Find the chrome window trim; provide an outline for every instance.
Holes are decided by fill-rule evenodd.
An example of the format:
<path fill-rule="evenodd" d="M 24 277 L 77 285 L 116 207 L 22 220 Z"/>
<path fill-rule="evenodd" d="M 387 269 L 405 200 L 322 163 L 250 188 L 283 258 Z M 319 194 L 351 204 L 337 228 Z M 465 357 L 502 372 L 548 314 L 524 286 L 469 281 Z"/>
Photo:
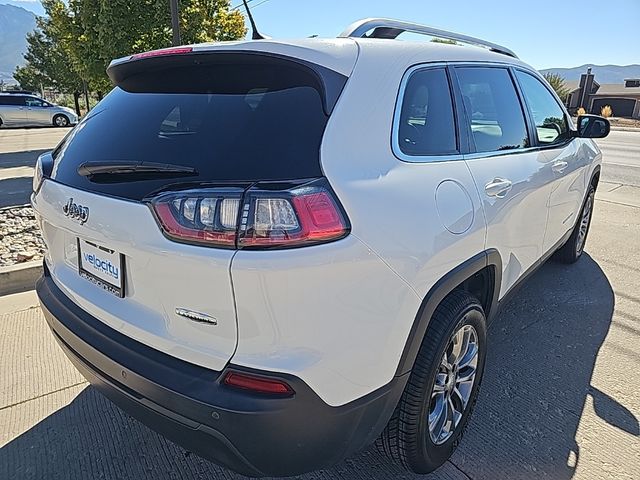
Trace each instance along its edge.
<path fill-rule="evenodd" d="M 421 163 L 444 162 L 450 161 L 463 160 L 463 154 L 459 153 L 434 155 L 410 155 L 403 152 L 400 147 L 399 136 L 399 126 L 403 100 L 407 85 L 409 80 L 414 73 L 425 70 L 440 68 L 445 69 L 449 64 L 446 62 L 433 62 L 431 63 L 423 63 L 412 66 L 403 75 L 396 101 L 393 118 L 391 144 L 394 155 L 400 160 L 409 163 Z M 453 97 L 454 93 L 450 88 L 450 92 L 454 118 L 455 123 L 461 121 L 456 115 L 455 108 L 453 108 L 454 99 Z M 459 151 L 459 141 L 457 127 L 455 133 L 456 139 L 456 144 Z"/>
<path fill-rule="evenodd" d="M 538 147 L 528 147 L 526 148 L 515 149 L 481 152 L 471 153 L 463 155 L 463 158 L 466 160 L 483 159 L 482 158 L 503 156 L 508 155 L 515 155 L 536 152 L 542 150 Z"/>

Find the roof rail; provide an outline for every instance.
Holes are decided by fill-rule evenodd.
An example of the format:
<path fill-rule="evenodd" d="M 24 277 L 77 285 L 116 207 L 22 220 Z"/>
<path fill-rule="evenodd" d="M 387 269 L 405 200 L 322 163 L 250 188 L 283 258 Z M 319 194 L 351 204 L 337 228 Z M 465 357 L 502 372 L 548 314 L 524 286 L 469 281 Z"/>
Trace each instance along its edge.
<path fill-rule="evenodd" d="M 473 37 L 414 23 L 390 19 L 380 18 L 367 18 L 355 22 L 348 26 L 339 36 L 339 38 L 355 37 L 356 38 L 373 38 L 394 39 L 404 32 L 410 32 L 457 41 L 478 46 L 487 47 L 492 51 L 500 53 L 516 58 L 518 58 L 514 52 L 506 47 Z M 370 35 L 366 33 L 373 30 Z"/>

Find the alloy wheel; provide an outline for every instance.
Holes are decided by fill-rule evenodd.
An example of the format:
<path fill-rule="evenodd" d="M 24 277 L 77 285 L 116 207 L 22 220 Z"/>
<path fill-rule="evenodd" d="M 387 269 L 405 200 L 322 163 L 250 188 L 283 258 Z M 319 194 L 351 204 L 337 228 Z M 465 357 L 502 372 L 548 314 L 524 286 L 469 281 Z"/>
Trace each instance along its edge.
<path fill-rule="evenodd" d="M 469 403 L 475 380 L 478 363 L 478 336 L 474 327 L 470 325 L 463 325 L 452 334 L 437 371 L 430 399 L 430 404 L 428 420 L 428 427 L 431 440 L 434 444 L 439 445 L 447 441 L 452 435 L 460 422 Z"/>
<path fill-rule="evenodd" d="M 585 203 L 580 221 L 579 229 L 576 244 L 576 253 L 579 254 L 582 252 L 586 238 L 590 222 L 592 212 L 593 202 L 593 195 L 589 195 Z"/>

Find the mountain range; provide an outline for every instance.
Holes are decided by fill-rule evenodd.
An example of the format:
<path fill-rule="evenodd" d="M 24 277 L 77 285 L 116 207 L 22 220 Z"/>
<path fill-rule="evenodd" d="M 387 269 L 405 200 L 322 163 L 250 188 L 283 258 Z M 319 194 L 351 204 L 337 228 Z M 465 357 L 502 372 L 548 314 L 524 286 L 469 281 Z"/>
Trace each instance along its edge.
<path fill-rule="evenodd" d="M 596 80 L 599 84 L 622 84 L 624 79 L 633 78 L 640 78 L 640 64 L 635 64 L 623 66 L 615 65 L 600 65 L 586 64 L 578 67 L 568 68 L 554 68 L 541 70 L 542 73 L 550 72 L 559 74 L 568 82 L 578 81 L 581 75 L 587 71 L 587 68 L 591 68 Z"/>
<path fill-rule="evenodd" d="M 16 66 L 24 63 L 23 55 L 27 49 L 26 34 L 34 30 L 36 26 L 36 16 L 32 13 L 22 8 L 6 4 L 0 4 L 0 81 L 13 81 L 12 76 Z"/>

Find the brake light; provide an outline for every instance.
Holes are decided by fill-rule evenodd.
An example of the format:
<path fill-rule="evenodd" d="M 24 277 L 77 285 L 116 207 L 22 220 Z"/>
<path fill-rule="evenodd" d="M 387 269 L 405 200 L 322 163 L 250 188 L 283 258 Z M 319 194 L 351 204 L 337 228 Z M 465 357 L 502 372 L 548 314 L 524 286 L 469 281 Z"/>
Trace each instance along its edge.
<path fill-rule="evenodd" d="M 262 247 L 287 247 L 320 243 L 344 237 L 348 232 L 348 227 L 340 210 L 328 191 L 320 187 L 308 187 L 288 192 L 282 196 L 277 193 L 258 192 L 254 201 L 245 204 L 242 227 L 238 242 L 239 247 L 257 248 Z"/>
<path fill-rule="evenodd" d="M 225 375 L 224 384 L 234 387 L 259 393 L 283 395 L 291 395 L 295 393 L 293 389 L 284 381 L 255 376 L 236 372 L 230 372 Z"/>
<path fill-rule="evenodd" d="M 135 60 L 145 58 L 161 56 L 172 55 L 176 55 L 190 53 L 193 51 L 192 47 L 178 47 L 174 48 L 169 48 L 156 50 L 135 54 L 131 58 L 131 60 Z"/>
<path fill-rule="evenodd" d="M 349 228 L 346 218 L 324 179 L 285 190 L 262 189 L 258 186 L 251 188 L 244 193 L 240 190 L 208 189 L 183 191 L 161 195 L 152 201 L 152 206 L 165 236 L 177 241 L 230 248 L 250 248 L 254 249 L 285 248 L 322 243 L 340 239 L 348 234 Z"/>

